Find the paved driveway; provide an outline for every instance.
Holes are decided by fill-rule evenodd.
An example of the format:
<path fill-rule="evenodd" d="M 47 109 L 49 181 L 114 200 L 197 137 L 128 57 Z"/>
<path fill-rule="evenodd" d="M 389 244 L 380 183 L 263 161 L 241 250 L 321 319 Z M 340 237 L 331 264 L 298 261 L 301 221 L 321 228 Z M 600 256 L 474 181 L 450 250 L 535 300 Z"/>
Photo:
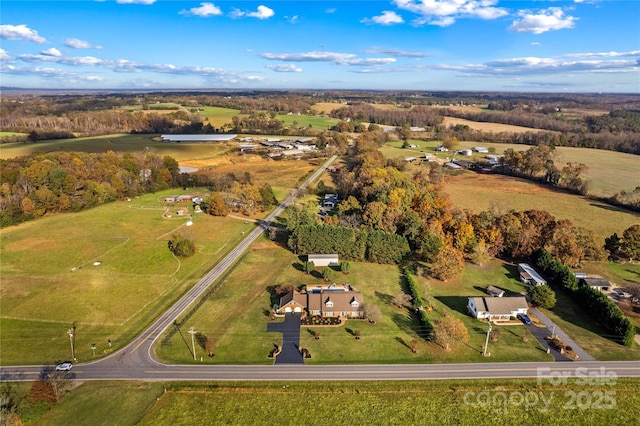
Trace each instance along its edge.
<path fill-rule="evenodd" d="M 595 359 L 585 351 L 559 327 L 552 322 L 549 318 L 537 309 L 533 307 L 529 309 L 530 313 L 537 317 L 546 327 L 544 328 L 536 326 L 532 324 L 527 326 L 534 336 L 539 340 L 543 347 L 549 347 L 548 342 L 544 338 L 553 332 L 569 346 L 571 346 L 573 350 L 579 357 L 580 361 L 593 361 Z M 551 353 L 556 361 L 565 361 L 569 360 L 551 347 Z M 563 359 L 559 359 L 560 356 Z"/>
<path fill-rule="evenodd" d="M 284 322 L 280 323 L 269 323 L 267 329 L 270 332 L 281 332 L 283 336 L 282 352 L 276 357 L 275 364 L 304 364 L 304 360 L 302 355 L 298 350 L 300 339 L 300 325 L 301 313 L 286 313 Z"/>

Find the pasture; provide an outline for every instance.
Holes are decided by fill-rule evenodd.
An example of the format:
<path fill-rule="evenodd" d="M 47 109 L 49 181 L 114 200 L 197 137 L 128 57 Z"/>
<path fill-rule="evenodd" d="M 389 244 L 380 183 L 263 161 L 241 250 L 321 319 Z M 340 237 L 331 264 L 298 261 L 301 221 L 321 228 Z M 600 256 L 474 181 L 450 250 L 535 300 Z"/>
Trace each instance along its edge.
<path fill-rule="evenodd" d="M 468 316 L 464 307 L 468 296 L 484 295 L 484 291 L 473 287 L 489 282 L 495 284 L 503 282 L 515 292 L 522 291 L 521 285 L 505 274 L 501 264 L 492 264 L 484 276 L 462 280 L 454 293 L 448 285 L 440 289 L 423 278 L 416 278 L 424 293 L 434 297 L 434 311 L 429 314 L 432 320 L 446 314 L 460 318 L 467 327 L 470 335 L 469 343 L 454 345 L 453 351 L 447 351 L 435 343 L 425 341 L 421 336 L 424 331 L 417 319 L 408 308 L 395 306 L 391 300 L 405 288 L 397 266 L 354 262 L 348 276 L 334 270 L 331 282 L 350 283 L 354 289 L 363 293 L 365 304 L 376 304 L 380 309 L 383 317 L 374 325 L 365 320 L 349 320 L 341 327 L 301 327 L 300 338 L 301 345 L 309 350 L 313 358 L 304 361 L 310 364 L 446 362 L 482 362 L 487 360 L 480 355 L 486 331 L 483 323 Z M 215 357 L 209 358 L 202 347 L 196 347 L 196 357 L 206 364 L 269 364 L 274 361 L 266 356 L 275 345 L 282 345 L 282 334 L 267 332 L 268 314 L 273 303 L 268 288 L 275 285 L 301 285 L 322 283 L 321 269 L 309 275 L 302 271 L 302 259 L 276 244 L 265 239 L 254 243 L 245 259 L 236 267 L 219 288 L 181 328 L 187 331 L 191 326 L 215 342 Z M 506 328 L 501 339 L 495 343 L 490 361 L 513 361 L 532 360 L 547 361 L 551 359 L 524 327 L 518 324 Z M 188 363 L 194 360 L 187 343 L 179 333 L 172 337 L 170 346 L 156 346 L 156 354 L 167 363 Z M 412 339 L 419 342 L 416 354 L 412 352 L 409 346 Z M 358 341 L 354 338 L 355 329 L 362 334 Z M 314 339 L 313 331 L 320 331 L 320 339 Z M 522 335 L 529 335 L 528 341 L 522 341 Z"/>
<path fill-rule="evenodd" d="M 234 148 L 232 144 L 218 143 L 169 143 L 159 141 L 158 134 L 135 135 L 131 134 L 117 134 L 111 135 L 81 138 L 40 141 L 36 143 L 19 143 L 3 144 L 0 153 L 0 158 L 5 159 L 29 155 L 34 152 L 73 151 L 96 153 L 111 151 L 122 153 L 153 153 L 161 157 L 168 155 L 181 162 L 187 159 L 202 158 L 214 158 Z"/>
<path fill-rule="evenodd" d="M 465 125 L 474 130 L 485 132 L 489 132 L 498 133 L 502 132 L 511 133 L 538 132 L 545 132 L 545 130 L 520 126 L 486 122 L 478 122 L 460 118 L 450 117 L 444 117 L 444 123 L 446 127 L 452 127 L 456 125 Z"/>
<path fill-rule="evenodd" d="M 347 422 L 354 424 L 371 424 L 374 419 L 384 419 L 383 424 L 408 424 L 475 425 L 479 416 L 489 416 L 495 424 L 511 423 L 531 426 L 542 424 L 634 424 L 639 415 L 640 382 L 636 379 L 617 378 L 611 387 L 595 384 L 580 384 L 572 378 L 567 385 L 555 386 L 547 383 L 539 384 L 533 379 L 419 381 L 339 381 L 329 382 L 307 381 L 287 381 L 284 376 L 281 382 L 196 382 L 180 383 L 104 381 L 83 383 L 67 394 L 50 411 L 35 413 L 25 410 L 22 422 L 37 425 L 64 424 L 83 425 L 127 425 L 132 424 L 160 426 L 166 425 L 235 424 L 270 425 L 276 417 L 282 424 L 303 424 L 326 425 Z M 616 406 L 609 408 L 596 396 L 610 390 Z M 571 397 L 576 394 L 586 396 L 580 400 L 571 402 Z"/>
<path fill-rule="evenodd" d="M 639 157 L 636 155 L 612 151 L 570 147 L 556 147 L 556 167 L 563 168 L 568 162 L 585 164 L 588 168 L 586 175 L 589 185 L 589 193 L 596 196 L 610 196 L 623 190 L 630 192 L 640 185 L 640 178 Z M 486 154 L 475 153 L 470 157 L 463 157 L 452 152 L 436 152 L 434 148 L 442 143 L 438 141 L 431 141 L 409 140 L 411 144 L 418 145 L 418 148 L 408 149 L 401 148 L 403 141 L 389 142 L 379 149 L 388 158 L 402 158 L 411 156 L 418 157 L 426 153 L 432 154 L 444 159 L 456 158 L 460 159 L 481 160 Z M 484 146 L 498 154 L 503 154 L 505 150 L 512 149 L 519 151 L 525 151 L 531 147 L 525 145 L 494 143 L 482 143 L 470 141 L 463 141 L 457 143 L 456 150 L 467 149 L 472 149 L 477 146 Z"/>
<path fill-rule="evenodd" d="M 77 357 L 82 362 L 91 358 L 90 343 L 97 343 L 99 354 L 108 350 L 107 341 L 111 340 L 116 348 L 127 342 L 239 242 L 243 233 L 252 230 L 255 225 L 237 219 L 213 217 L 205 214 L 194 216 L 192 227 L 185 227 L 187 219 L 176 215 L 173 210 L 189 206 L 166 207 L 163 197 L 186 192 L 175 189 L 134 199 L 130 202 L 115 202 L 83 212 L 54 215 L 1 230 L 0 238 L 2 285 L 0 289 L 0 316 L 2 356 L 3 364 L 19 364 L 48 363 L 69 357 L 69 339 L 66 332 L 76 322 Z M 167 249 L 167 241 L 176 232 L 194 240 L 197 250 L 195 255 L 186 259 L 178 259 Z M 165 212 L 173 213 L 171 218 L 162 217 Z"/>
<path fill-rule="evenodd" d="M 575 225 L 592 230 L 597 237 L 604 243 L 604 239 L 616 231 L 619 235 L 625 229 L 634 224 L 640 222 L 639 214 L 581 196 L 560 191 L 526 180 L 501 175 L 468 173 L 448 177 L 444 186 L 444 191 L 450 195 L 452 203 L 461 208 L 478 212 L 492 208 L 500 212 L 506 212 L 512 209 L 518 211 L 535 209 L 546 210 L 557 219 L 571 219 Z"/>

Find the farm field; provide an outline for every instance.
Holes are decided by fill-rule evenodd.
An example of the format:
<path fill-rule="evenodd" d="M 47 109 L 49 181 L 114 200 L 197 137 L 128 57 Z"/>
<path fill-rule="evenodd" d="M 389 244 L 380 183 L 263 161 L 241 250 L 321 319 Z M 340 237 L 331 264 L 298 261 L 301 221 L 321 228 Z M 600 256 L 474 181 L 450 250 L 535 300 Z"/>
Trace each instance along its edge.
<path fill-rule="evenodd" d="M 537 384 L 535 380 L 499 380 L 409 381 L 290 382 L 286 380 L 270 383 L 195 382 L 191 383 L 95 382 L 83 383 L 62 398 L 61 402 L 46 412 L 26 412 L 22 423 L 38 425 L 62 424 L 87 425 L 155 425 L 242 424 L 269 425 L 275 417 L 284 424 L 308 424 L 327 425 L 349 421 L 355 424 L 370 424 L 373 419 L 383 419 L 391 424 L 419 424 L 425 422 L 444 425 L 476 425 L 478 414 L 487 413 L 496 424 L 516 423 L 524 425 L 553 424 L 633 424 L 637 418 L 640 401 L 640 380 L 618 378 L 613 386 L 575 384 L 575 380 L 564 386 Z M 605 390 L 615 391 L 615 408 L 609 409 L 597 408 L 596 404 L 583 405 L 581 410 L 569 400 L 572 393 L 584 392 L 587 397 Z M 502 396 L 528 396 L 530 404 L 506 404 Z M 483 390 L 491 401 L 495 395 L 495 404 L 484 403 L 477 396 Z M 541 397 L 550 404 L 546 406 Z"/>
<path fill-rule="evenodd" d="M 403 283 L 397 266 L 353 262 L 350 274 L 346 275 L 334 270 L 332 281 L 339 283 L 349 282 L 357 291 L 363 292 L 365 303 L 377 304 L 382 312 L 382 319 L 374 324 L 361 320 L 349 320 L 341 327 L 301 327 L 300 344 L 309 350 L 313 358 L 304 361 L 310 364 L 445 362 L 482 362 L 487 360 L 480 355 L 486 331 L 483 323 L 468 316 L 465 308 L 467 297 L 485 295 L 486 282 L 504 283 L 504 287 L 516 293 L 524 290 L 518 282 L 505 274 L 502 264 L 494 264 L 485 270 L 486 275 L 466 278 L 450 288 L 419 278 L 415 278 L 425 293 L 431 285 L 435 311 L 429 317 L 436 319 L 445 314 L 460 318 L 468 328 L 470 336 L 468 344 L 455 345 L 454 350 L 448 352 L 435 343 L 422 340 L 420 324 L 407 308 L 398 308 L 390 302 L 402 289 Z M 302 259 L 266 239 L 254 243 L 245 259 L 238 265 L 221 286 L 182 327 L 186 330 L 192 327 L 215 341 L 215 356 L 209 359 L 202 348 L 196 348 L 196 356 L 203 356 L 203 363 L 220 364 L 269 364 L 274 362 L 266 356 L 274 346 L 282 343 L 282 335 L 267 332 L 268 314 L 273 303 L 268 288 L 275 285 L 291 285 L 318 284 L 322 282 L 319 270 L 310 276 L 302 272 Z M 519 324 L 505 327 L 502 337 L 495 345 L 490 361 L 515 361 L 530 360 L 551 361 L 550 357 L 524 327 Z M 167 363 L 192 363 L 192 355 L 178 333 L 172 337 L 170 346 L 156 345 L 156 354 Z M 419 342 L 417 353 L 411 353 L 410 342 L 415 339 Z M 361 331 L 361 340 L 354 339 L 355 329 Z M 321 332 L 317 341 L 312 334 L 313 330 Z M 526 342 L 521 339 L 525 334 L 530 336 Z"/>
<path fill-rule="evenodd" d="M 545 130 L 520 126 L 486 122 L 479 122 L 453 117 L 444 117 L 444 124 L 448 127 L 452 127 L 456 125 L 465 125 L 474 130 L 478 130 L 484 132 L 493 132 L 497 133 L 504 132 L 512 133 L 535 132 L 545 132 Z"/>
<path fill-rule="evenodd" d="M 253 229 L 254 224 L 231 218 L 220 218 L 202 214 L 193 217 L 193 227 L 184 227 L 187 219 L 173 214 L 169 220 L 163 214 L 188 205 L 166 208 L 163 197 L 190 192 L 178 189 L 138 197 L 129 202 L 115 202 L 83 212 L 55 215 L 0 230 L 0 238 L 2 285 L 0 289 L 0 316 L 2 360 L 6 364 L 21 364 L 48 363 L 69 357 L 68 329 L 76 322 L 77 357 L 81 362 L 91 359 L 90 343 L 98 345 L 98 354 L 108 350 L 107 341 L 112 340 L 115 350 L 136 334 L 220 259 L 242 238 L 242 233 Z M 167 241 L 174 232 L 189 236 L 196 242 L 197 252 L 193 257 L 177 260 L 167 248 Z"/>
<path fill-rule="evenodd" d="M 535 209 L 546 210 L 558 219 L 570 219 L 576 225 L 591 229 L 597 237 L 603 240 L 615 232 L 620 233 L 625 229 L 640 222 L 640 214 L 625 210 L 597 201 L 592 200 L 585 197 L 554 190 L 527 180 L 500 175 L 484 174 L 467 172 L 454 176 L 448 177 L 444 187 L 445 192 L 449 194 L 454 205 L 477 212 L 494 208 L 501 212 L 506 212 L 512 209 L 519 211 Z"/>
<path fill-rule="evenodd" d="M 319 130 L 326 130 L 330 128 L 341 120 L 313 115 L 297 115 L 280 114 L 275 117 L 283 122 L 284 127 L 304 127 Z"/>
<path fill-rule="evenodd" d="M 232 124 L 232 116 L 242 116 L 239 110 L 235 109 L 221 107 L 203 106 L 198 106 L 197 109 L 201 117 L 206 118 L 205 122 L 207 121 L 216 128 L 220 128 L 226 124 Z"/>
<path fill-rule="evenodd" d="M 234 145 L 206 143 L 172 143 L 160 142 L 155 139 L 160 135 L 155 134 L 133 135 L 116 134 L 112 135 L 82 138 L 41 141 L 34 143 L 19 143 L 3 144 L 0 148 L 0 158 L 5 159 L 28 155 L 34 152 L 75 151 L 97 153 L 109 151 L 136 153 L 150 152 L 162 157 L 168 155 L 181 162 L 187 159 L 207 159 L 216 157 L 232 149 Z"/>
<path fill-rule="evenodd" d="M 588 166 L 587 179 L 589 183 L 589 193 L 596 196 L 610 196 L 623 190 L 630 192 L 640 185 L 640 167 L 638 166 L 640 159 L 637 155 L 622 153 L 611 151 L 569 147 L 556 147 L 557 156 L 556 161 L 557 166 L 561 168 L 568 162 L 577 163 L 583 163 Z M 429 153 L 443 159 L 450 159 L 454 157 L 452 152 L 436 152 L 434 148 L 442 143 L 438 141 L 431 141 L 409 140 L 419 148 L 405 149 L 401 148 L 403 141 L 389 142 L 379 149 L 386 157 L 391 158 L 419 157 L 425 153 Z M 482 143 L 470 141 L 458 142 L 457 149 L 471 149 L 480 145 L 495 150 L 495 154 L 503 154 L 506 149 L 513 149 L 517 151 L 525 151 L 531 147 L 525 145 L 493 143 Z M 470 157 L 454 156 L 459 159 L 481 160 L 485 154 L 475 154 Z"/>

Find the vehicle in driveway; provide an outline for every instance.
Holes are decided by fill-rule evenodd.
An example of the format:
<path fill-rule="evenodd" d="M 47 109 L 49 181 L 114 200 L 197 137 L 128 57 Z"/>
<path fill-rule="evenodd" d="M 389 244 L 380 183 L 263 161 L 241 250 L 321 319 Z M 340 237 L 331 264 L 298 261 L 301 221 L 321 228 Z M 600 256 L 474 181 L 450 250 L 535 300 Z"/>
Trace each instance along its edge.
<path fill-rule="evenodd" d="M 67 371 L 71 370 L 73 365 L 71 362 L 67 361 L 66 361 L 56 365 L 55 370 L 58 371 Z"/>
<path fill-rule="evenodd" d="M 526 325 L 532 324 L 530 323 L 532 322 L 531 319 L 525 314 L 519 314 L 517 315 L 517 319 L 518 319 L 524 323 Z"/>

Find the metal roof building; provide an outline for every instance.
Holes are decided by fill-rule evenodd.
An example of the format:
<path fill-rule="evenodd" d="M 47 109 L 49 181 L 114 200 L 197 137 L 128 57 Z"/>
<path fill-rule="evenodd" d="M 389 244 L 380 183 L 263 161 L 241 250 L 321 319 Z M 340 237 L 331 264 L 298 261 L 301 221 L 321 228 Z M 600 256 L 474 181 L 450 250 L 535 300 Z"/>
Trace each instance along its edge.
<path fill-rule="evenodd" d="M 166 134 L 161 135 L 162 141 L 175 142 L 221 142 L 228 141 L 233 139 L 238 135 L 232 134 Z"/>

